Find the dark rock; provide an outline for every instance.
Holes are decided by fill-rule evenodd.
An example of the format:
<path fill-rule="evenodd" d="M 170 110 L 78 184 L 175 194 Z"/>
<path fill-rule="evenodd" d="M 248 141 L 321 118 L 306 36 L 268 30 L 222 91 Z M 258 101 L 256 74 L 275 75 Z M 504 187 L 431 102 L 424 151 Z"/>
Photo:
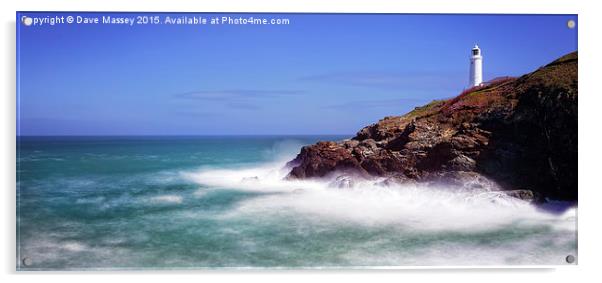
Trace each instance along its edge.
<path fill-rule="evenodd" d="M 336 177 L 336 179 L 329 184 L 330 187 L 341 188 L 353 188 L 356 184 L 354 176 L 348 175 L 341 175 Z"/>
<path fill-rule="evenodd" d="M 416 180 L 406 177 L 408 176 L 402 175 L 398 175 L 394 176 L 388 177 L 387 178 L 375 184 L 377 185 L 387 187 L 391 186 L 409 184 L 415 184 Z"/>
<path fill-rule="evenodd" d="M 507 78 L 493 82 L 484 87 L 467 91 L 452 99 L 432 102 L 427 105 L 417 108 L 403 116 L 386 117 L 378 122 L 362 129 L 352 139 L 340 142 L 322 142 L 304 147 L 295 159 L 287 164 L 291 167 L 289 178 L 305 178 L 322 177 L 339 171 L 364 177 L 376 176 L 393 177 L 401 180 L 432 181 L 465 182 L 466 173 L 475 174 L 495 183 L 505 190 L 514 190 L 527 187 L 535 195 L 550 199 L 577 200 L 577 52 L 567 55 L 531 73 L 518 78 Z M 528 192 L 517 193 L 519 197 L 528 197 Z"/>
<path fill-rule="evenodd" d="M 516 189 L 518 190 L 514 190 L 504 191 L 505 194 L 511 197 L 512 197 L 530 202 L 541 203 L 543 200 L 540 195 L 530 190 L 524 189 Z"/>
<path fill-rule="evenodd" d="M 258 176 L 255 176 L 251 177 L 246 177 L 242 178 L 241 182 L 257 182 L 259 181 L 259 177 Z"/>
<path fill-rule="evenodd" d="M 287 165 L 293 167 L 289 174 L 289 178 L 298 178 L 323 177 L 329 174 L 337 171 L 342 172 L 352 172 L 362 174 L 366 173 L 361 167 L 358 161 L 341 143 L 329 142 L 318 142 L 317 144 L 303 147 L 298 156 Z"/>
<path fill-rule="evenodd" d="M 343 146 L 347 149 L 352 149 L 357 146 L 358 146 L 360 142 L 356 140 L 346 140 L 343 142 Z"/>

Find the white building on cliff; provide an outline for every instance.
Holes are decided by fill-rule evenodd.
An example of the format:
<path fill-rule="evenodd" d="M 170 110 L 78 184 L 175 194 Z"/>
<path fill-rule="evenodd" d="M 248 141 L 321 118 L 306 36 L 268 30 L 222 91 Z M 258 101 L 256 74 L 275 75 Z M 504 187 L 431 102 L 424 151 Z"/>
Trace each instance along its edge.
<path fill-rule="evenodd" d="M 483 81 L 482 70 L 482 57 L 480 48 L 476 44 L 471 51 L 470 64 L 469 87 L 472 87 L 482 85 Z"/>

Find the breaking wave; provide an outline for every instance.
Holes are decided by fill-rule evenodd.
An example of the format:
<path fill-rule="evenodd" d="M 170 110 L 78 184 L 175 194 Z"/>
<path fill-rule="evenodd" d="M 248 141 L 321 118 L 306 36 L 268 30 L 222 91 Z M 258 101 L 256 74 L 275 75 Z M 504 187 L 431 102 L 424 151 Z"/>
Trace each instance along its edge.
<path fill-rule="evenodd" d="M 501 192 L 495 183 L 488 180 L 474 180 L 460 188 L 443 185 L 421 184 L 384 184 L 382 179 L 325 178 L 317 180 L 290 180 L 285 178 L 289 171 L 284 165 L 295 156 L 286 154 L 272 162 L 226 169 L 205 167 L 197 171 L 182 173 L 183 177 L 202 186 L 194 193 L 198 197 L 204 197 L 210 190 L 237 191 L 251 193 L 253 197 L 246 198 L 217 217 L 223 221 L 246 221 L 256 229 L 275 230 L 298 239 L 326 249 L 323 253 L 333 253 L 332 258 L 315 264 L 326 265 L 338 262 L 344 265 L 362 266 L 395 265 L 563 264 L 566 254 L 576 254 L 576 207 L 562 209 L 563 213 L 550 213 L 550 207 L 544 209 L 529 202 L 509 196 Z M 292 247 L 279 246 L 281 250 L 291 253 L 300 252 Z M 307 260 L 299 265 L 311 265 L 313 254 L 307 254 Z M 548 206 L 567 206 L 563 203 L 549 203 Z M 339 246 L 345 246 L 347 250 L 335 252 Z M 245 231 L 238 231 L 245 238 Z"/>
<path fill-rule="evenodd" d="M 270 144 L 266 142 L 254 148 L 254 158 L 239 158 L 234 161 L 208 163 L 202 168 L 178 167 L 167 161 L 160 169 L 150 168 L 139 173 L 94 175 L 79 174 L 70 178 L 56 177 L 25 182 L 21 197 L 20 253 L 33 261 L 33 268 L 53 269 L 74 268 L 149 268 L 230 267 L 354 267 L 365 266 L 519 264 L 564 264 L 567 254 L 577 255 L 576 220 L 576 207 L 565 210 L 544 209 L 499 192 L 495 183 L 480 179 L 470 180 L 459 186 L 424 184 L 394 184 L 379 179 L 365 180 L 345 175 L 341 178 L 331 177 L 313 180 L 287 180 L 286 162 L 294 158 L 303 143 L 286 140 Z M 189 152 L 211 159 L 220 159 L 237 155 L 230 152 Z M 549 203 L 548 206 L 563 206 L 563 203 Z"/>
<path fill-rule="evenodd" d="M 511 225 L 548 225 L 552 228 L 575 231 L 576 207 L 571 208 L 559 214 L 550 213 L 526 201 L 511 197 L 499 191 L 495 183 L 487 180 L 474 188 L 470 186 L 458 189 L 443 185 L 421 184 L 384 184 L 382 179 L 347 179 L 325 178 L 318 180 L 286 180 L 289 169 L 284 167 L 286 161 L 293 157 L 289 154 L 285 154 L 273 162 L 252 166 L 227 169 L 203 168 L 198 171 L 183 173 L 183 177 L 205 187 L 252 192 L 260 195 L 241 202 L 227 214 L 232 217 L 239 215 L 250 214 L 263 216 L 295 213 L 324 219 L 353 222 L 357 224 L 368 225 L 389 224 L 416 230 L 461 230 L 480 231 Z M 200 189 L 195 194 L 202 195 L 206 189 Z"/>

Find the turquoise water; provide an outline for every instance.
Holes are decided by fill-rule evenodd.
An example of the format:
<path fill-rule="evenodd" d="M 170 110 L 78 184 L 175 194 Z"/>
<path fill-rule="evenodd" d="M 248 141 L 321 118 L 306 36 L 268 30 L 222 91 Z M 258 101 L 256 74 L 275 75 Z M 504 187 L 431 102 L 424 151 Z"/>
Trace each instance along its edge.
<path fill-rule="evenodd" d="M 230 137 L 22 137 L 18 139 L 17 182 L 18 269 L 168 268 L 245 267 L 354 267 L 418 265 L 539 264 L 563 264 L 567 254 L 576 255 L 576 209 L 553 214 L 523 203 L 486 192 L 452 192 L 445 188 L 410 186 L 387 187 L 370 182 L 359 182 L 351 188 L 338 188 L 331 180 L 311 181 L 285 181 L 284 164 L 295 156 L 301 146 L 321 140 L 340 140 L 342 136 L 234 136 Z M 26 257 L 30 263 L 27 267 L 21 263 Z"/>

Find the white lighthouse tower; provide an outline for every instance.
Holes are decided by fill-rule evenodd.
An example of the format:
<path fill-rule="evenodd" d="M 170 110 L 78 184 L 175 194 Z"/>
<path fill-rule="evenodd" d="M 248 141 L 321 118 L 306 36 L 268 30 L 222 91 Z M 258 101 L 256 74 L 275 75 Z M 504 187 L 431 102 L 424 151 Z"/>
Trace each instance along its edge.
<path fill-rule="evenodd" d="M 472 87 L 481 85 L 483 81 L 482 74 L 482 57 L 480 48 L 476 45 L 471 49 L 470 66 L 469 87 Z"/>

